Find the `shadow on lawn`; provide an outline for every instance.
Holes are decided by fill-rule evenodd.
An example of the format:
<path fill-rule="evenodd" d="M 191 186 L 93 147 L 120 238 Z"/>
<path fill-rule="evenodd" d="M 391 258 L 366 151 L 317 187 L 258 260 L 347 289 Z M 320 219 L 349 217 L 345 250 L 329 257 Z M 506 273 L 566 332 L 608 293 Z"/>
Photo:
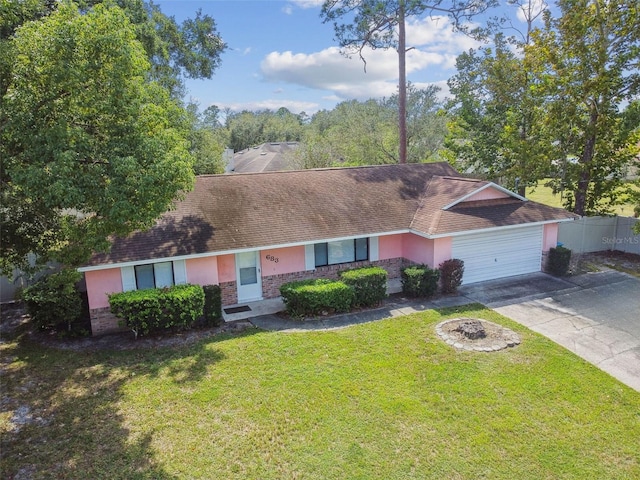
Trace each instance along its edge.
<path fill-rule="evenodd" d="M 126 411 L 132 399 L 125 399 L 127 383 L 138 377 L 167 375 L 176 385 L 199 381 L 211 367 L 225 357 L 214 345 L 225 338 L 211 338 L 185 347 L 119 351 L 71 351 L 46 347 L 31 341 L 26 333 L 18 334 L 13 340 L 4 338 L 0 346 L 0 371 L 2 375 L 2 386 L 0 394 L 0 430 L 2 434 L 0 468 L 3 478 L 47 478 L 172 479 L 178 477 L 169 473 L 155 458 L 154 433 L 136 431 L 136 426 L 146 420 L 129 416 L 134 414 Z M 153 392 L 140 392 L 141 397 L 153 396 Z M 154 404 L 143 398 L 133 400 Z"/>

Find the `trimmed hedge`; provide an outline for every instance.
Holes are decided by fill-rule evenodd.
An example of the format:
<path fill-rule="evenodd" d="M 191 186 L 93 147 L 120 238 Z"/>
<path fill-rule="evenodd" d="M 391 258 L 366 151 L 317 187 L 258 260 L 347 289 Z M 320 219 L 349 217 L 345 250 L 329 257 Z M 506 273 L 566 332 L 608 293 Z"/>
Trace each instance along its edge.
<path fill-rule="evenodd" d="M 217 285 L 207 285 L 203 287 L 204 295 L 204 309 L 203 313 L 204 317 L 204 324 L 208 326 L 220 326 L 222 319 L 222 301 L 221 288 Z"/>
<path fill-rule="evenodd" d="M 203 314 L 205 298 L 204 290 L 201 286 L 186 284 L 167 288 L 138 290 L 113 294 L 109 296 L 109 302 L 112 313 L 121 319 L 118 324 L 132 330 L 136 338 L 140 335 L 145 335 L 151 332 L 168 329 L 173 327 L 182 328 L 188 328 Z"/>
<path fill-rule="evenodd" d="M 568 274 L 572 251 L 562 246 L 550 248 L 549 252 L 547 268 L 549 273 L 555 276 L 564 276 Z"/>
<path fill-rule="evenodd" d="M 439 267 L 441 278 L 441 289 L 442 293 L 455 293 L 458 287 L 462 284 L 462 280 L 464 272 L 464 261 L 460 259 L 450 259 L 441 263 Z"/>
<path fill-rule="evenodd" d="M 28 313 L 35 324 L 39 329 L 59 328 L 63 325 L 66 330 L 71 331 L 73 323 L 81 319 L 83 308 L 82 297 L 76 286 L 77 282 L 82 278 L 82 274 L 74 270 L 65 269 L 58 272 L 45 276 L 36 283 L 24 289 L 21 294 L 21 298 L 24 302 Z"/>
<path fill-rule="evenodd" d="M 380 267 L 373 266 L 349 270 L 340 273 L 340 279 L 346 284 L 352 288 L 354 292 L 353 307 L 367 307 L 379 305 L 386 297 L 386 288 L 388 275 L 387 271 Z"/>
<path fill-rule="evenodd" d="M 437 292 L 440 273 L 438 270 L 432 269 L 426 265 L 416 265 L 402 268 L 401 273 L 402 294 L 412 297 L 418 297 L 427 298 L 432 296 Z"/>
<path fill-rule="evenodd" d="M 287 311 L 291 315 L 295 317 L 302 317 L 308 315 L 315 315 L 319 314 L 324 310 L 333 310 L 337 312 L 345 312 L 349 310 L 353 302 L 354 296 L 353 289 L 341 281 L 330 280 L 326 279 L 311 279 L 291 282 L 284 284 L 280 287 L 280 292 Z"/>

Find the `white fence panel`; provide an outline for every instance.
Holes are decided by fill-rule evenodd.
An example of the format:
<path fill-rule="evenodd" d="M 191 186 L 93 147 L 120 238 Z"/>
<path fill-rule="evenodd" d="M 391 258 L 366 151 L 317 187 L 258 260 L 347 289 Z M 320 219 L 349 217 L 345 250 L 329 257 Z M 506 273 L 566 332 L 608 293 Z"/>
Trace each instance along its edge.
<path fill-rule="evenodd" d="M 640 220 L 630 217 L 617 217 L 618 222 L 617 223 L 615 237 L 615 244 L 612 249 L 628 253 L 640 254 L 640 234 L 633 234 L 633 226 Z"/>
<path fill-rule="evenodd" d="M 630 253 L 640 254 L 640 235 L 634 234 L 632 229 L 637 220 L 631 217 L 596 217 L 583 217 L 576 221 L 559 224 L 558 241 L 576 253 L 585 253 L 609 250 L 617 250 Z"/>

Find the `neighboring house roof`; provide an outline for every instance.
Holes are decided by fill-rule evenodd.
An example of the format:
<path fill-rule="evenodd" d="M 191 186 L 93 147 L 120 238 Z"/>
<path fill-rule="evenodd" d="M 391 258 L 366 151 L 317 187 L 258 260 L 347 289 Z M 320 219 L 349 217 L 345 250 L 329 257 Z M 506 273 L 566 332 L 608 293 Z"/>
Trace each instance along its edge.
<path fill-rule="evenodd" d="M 172 211 L 165 214 L 152 229 L 115 240 L 110 253 L 95 255 L 89 265 L 109 264 L 220 252 L 307 243 L 339 238 L 412 231 L 428 236 L 442 236 L 449 233 L 528 223 L 568 220 L 576 216 L 563 210 L 530 202 L 490 182 L 460 178 L 455 170 L 447 163 L 431 163 L 303 170 L 268 173 L 199 176 L 193 189 Z M 478 193 L 492 186 L 505 198 L 482 200 Z M 462 197 L 471 200 L 449 206 Z"/>
<path fill-rule="evenodd" d="M 232 165 L 227 166 L 230 173 L 252 173 L 291 170 L 293 169 L 293 153 L 299 146 L 298 142 L 273 142 L 266 143 L 237 152 L 233 156 Z"/>

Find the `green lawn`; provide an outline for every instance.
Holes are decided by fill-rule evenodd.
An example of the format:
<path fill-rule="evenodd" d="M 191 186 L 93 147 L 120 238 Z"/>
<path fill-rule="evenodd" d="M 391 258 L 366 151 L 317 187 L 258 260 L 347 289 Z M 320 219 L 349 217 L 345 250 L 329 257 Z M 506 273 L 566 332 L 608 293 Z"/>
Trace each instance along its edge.
<path fill-rule="evenodd" d="M 24 339 L 0 344 L 3 363 L 0 420 L 2 435 L 1 477 L 103 479 L 479 479 L 640 479 L 640 395 L 552 342 L 479 305 L 433 311 L 326 332 L 280 333 L 254 331 L 211 338 L 190 346 L 121 351 L 79 352 L 45 349 Z M 433 326 L 445 317 L 476 316 L 506 325 L 522 334 L 521 346 L 492 354 L 455 351 L 436 337 Z M 30 420 L 16 430 L 11 418 L 18 411 Z"/>
<path fill-rule="evenodd" d="M 551 188 L 543 185 L 546 181 L 540 181 L 538 185 L 534 188 L 530 187 L 526 189 L 526 197 L 534 201 L 555 207 L 563 207 L 563 201 L 561 198 L 560 194 L 554 194 Z M 624 204 L 613 207 L 613 213 L 620 216 L 634 216 L 634 203 L 628 202 Z M 634 190 L 638 190 L 638 186 L 631 185 Z"/>

